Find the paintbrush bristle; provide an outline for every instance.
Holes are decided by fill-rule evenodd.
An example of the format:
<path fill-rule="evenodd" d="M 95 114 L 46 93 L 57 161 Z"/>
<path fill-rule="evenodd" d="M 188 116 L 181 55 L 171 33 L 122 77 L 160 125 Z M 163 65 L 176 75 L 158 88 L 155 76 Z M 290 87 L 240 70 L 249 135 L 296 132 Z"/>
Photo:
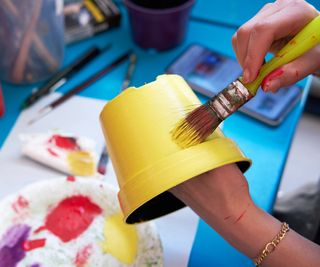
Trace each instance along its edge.
<path fill-rule="evenodd" d="M 208 105 L 209 104 L 204 104 L 189 113 L 184 119 L 180 120 L 173 130 L 171 134 L 173 139 L 180 147 L 184 148 L 192 146 L 200 143 L 204 141 L 207 137 L 211 135 L 221 122 L 221 121 Z"/>

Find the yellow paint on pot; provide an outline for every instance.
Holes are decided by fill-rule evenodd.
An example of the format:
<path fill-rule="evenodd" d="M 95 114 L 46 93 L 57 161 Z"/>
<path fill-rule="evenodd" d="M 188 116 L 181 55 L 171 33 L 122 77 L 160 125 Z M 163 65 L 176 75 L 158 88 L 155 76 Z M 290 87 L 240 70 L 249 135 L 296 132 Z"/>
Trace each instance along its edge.
<path fill-rule="evenodd" d="M 181 148 L 172 140 L 170 132 L 175 124 L 185 116 L 186 112 L 202 104 L 184 80 L 178 75 L 161 75 L 155 81 L 138 88 L 130 88 L 121 93 L 118 97 L 107 103 L 100 115 L 101 123 L 108 149 L 117 177 L 120 188 L 118 197 L 127 223 L 134 223 L 149 220 L 166 214 L 185 206 L 180 201 L 166 191 L 171 188 L 202 173 L 230 163 L 237 163 L 243 172 L 249 168 L 251 161 L 245 157 L 234 142 L 224 136 L 219 128 L 205 142 L 185 149 Z"/>
<path fill-rule="evenodd" d="M 123 215 L 119 213 L 107 218 L 105 222 L 104 229 L 104 235 L 105 241 L 102 245 L 102 248 L 105 253 L 109 253 L 123 263 L 128 264 L 132 264 L 136 257 L 137 253 L 138 241 L 138 237 L 136 227 L 132 225 L 128 225 L 123 222 Z"/>

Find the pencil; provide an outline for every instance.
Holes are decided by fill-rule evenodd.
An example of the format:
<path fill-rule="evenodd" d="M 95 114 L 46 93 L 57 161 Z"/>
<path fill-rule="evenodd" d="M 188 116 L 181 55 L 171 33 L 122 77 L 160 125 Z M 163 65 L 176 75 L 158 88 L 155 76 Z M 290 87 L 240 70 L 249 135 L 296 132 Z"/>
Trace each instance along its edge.
<path fill-rule="evenodd" d="M 131 56 L 131 51 L 128 51 L 109 64 L 97 73 L 93 75 L 85 81 L 79 85 L 72 89 L 62 96 L 48 105 L 43 108 L 39 111 L 39 116 L 29 121 L 29 125 L 34 123 L 34 122 L 50 113 L 52 110 L 56 108 L 81 91 L 95 82 L 101 78 L 106 74 L 114 69 L 119 65 L 129 58 L 130 54 Z"/>

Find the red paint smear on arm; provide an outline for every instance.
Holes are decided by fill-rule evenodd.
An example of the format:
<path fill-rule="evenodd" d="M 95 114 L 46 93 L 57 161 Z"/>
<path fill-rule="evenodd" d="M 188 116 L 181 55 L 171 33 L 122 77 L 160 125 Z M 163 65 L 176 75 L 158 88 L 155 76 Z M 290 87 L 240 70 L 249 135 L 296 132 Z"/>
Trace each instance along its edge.
<path fill-rule="evenodd" d="M 34 240 L 28 240 L 24 242 L 23 242 L 22 246 L 23 246 L 24 251 L 29 251 L 39 248 L 44 247 L 46 243 L 46 239 L 38 239 Z"/>
<path fill-rule="evenodd" d="M 18 196 L 17 200 L 12 204 L 12 207 L 15 212 L 18 213 L 22 210 L 27 208 L 29 207 L 29 203 L 27 199 L 26 199 L 22 196 Z"/>
<path fill-rule="evenodd" d="M 237 223 L 243 218 L 247 211 L 250 205 L 249 202 L 247 206 L 245 209 L 236 220 L 234 223 Z"/>
<path fill-rule="evenodd" d="M 87 197 L 79 195 L 67 198 L 61 201 L 47 216 L 45 225 L 46 229 L 58 237 L 64 242 L 68 242 L 76 238 L 82 234 L 91 224 L 95 217 L 102 212 L 101 208 L 95 204 Z"/>
<path fill-rule="evenodd" d="M 264 78 L 261 84 L 262 88 L 265 88 L 266 84 L 273 80 L 274 79 L 280 76 L 284 73 L 284 70 L 281 68 L 279 68 L 273 71 L 268 75 Z"/>
<path fill-rule="evenodd" d="M 92 245 L 88 245 L 80 249 L 77 253 L 75 261 L 75 265 L 78 267 L 84 267 L 86 264 L 91 254 L 92 250 Z"/>

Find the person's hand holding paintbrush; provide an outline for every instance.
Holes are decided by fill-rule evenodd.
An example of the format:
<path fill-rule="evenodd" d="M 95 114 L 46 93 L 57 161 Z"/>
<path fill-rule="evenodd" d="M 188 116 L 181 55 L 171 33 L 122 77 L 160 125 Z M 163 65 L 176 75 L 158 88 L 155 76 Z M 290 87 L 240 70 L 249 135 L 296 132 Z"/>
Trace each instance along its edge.
<path fill-rule="evenodd" d="M 318 15 L 318 11 L 314 7 L 303 1 L 293 1 L 288 0 L 284 1 L 278 1 L 273 4 L 266 4 L 259 12 L 259 13 L 239 28 L 232 38 L 232 44 L 238 60 L 243 69 L 243 82 L 248 83 L 254 81 L 257 77 L 267 52 L 271 52 L 275 55 L 309 22 Z M 320 46 L 317 46 L 308 52 L 289 63 L 275 70 L 265 78 L 261 86 L 264 91 L 270 91 L 274 92 L 283 87 L 291 85 L 308 75 L 317 71 L 320 67 L 320 62 L 314 59 L 320 58 Z"/>
<path fill-rule="evenodd" d="M 214 229 L 235 248 L 253 260 L 255 266 L 276 267 L 285 267 L 320 266 L 320 246 L 306 239 L 292 230 L 289 231 L 289 227 L 258 207 L 251 198 L 247 181 L 241 172 L 235 164 L 229 164 L 202 174 L 176 186 L 170 192 L 190 207 L 209 225 Z M 273 4 L 265 6 L 260 12 L 237 32 L 233 40 L 237 55 L 242 66 L 250 72 L 249 77 L 245 77 L 246 82 L 252 81 L 256 78 L 266 52 L 281 38 L 290 36 L 300 30 L 311 20 L 318 15 L 317 11 L 304 1 L 278 1 Z M 320 56 L 319 45 L 287 65 L 283 63 L 281 68 L 276 70 L 264 78 L 264 89 L 275 90 L 282 86 L 290 84 L 307 75 L 312 73 L 320 67 Z M 256 27 L 261 28 L 264 25 L 262 34 L 256 32 Z M 219 248 L 211 247 L 212 253 L 216 253 Z M 247 60 L 247 55 L 254 56 L 254 60 Z M 267 41 L 268 45 L 264 45 Z"/>
<path fill-rule="evenodd" d="M 222 121 L 235 112 L 243 105 L 255 96 L 260 85 L 267 91 L 274 91 L 282 86 L 292 84 L 308 74 L 315 72 L 319 68 L 320 63 L 313 60 L 319 57 L 320 53 L 320 17 L 317 11 L 310 5 L 303 1 L 288 1 L 278 1 L 271 5 L 267 5 L 253 18 L 239 29 L 233 37 L 233 43 L 238 59 L 244 70 L 243 77 L 240 77 L 224 89 L 216 96 L 210 99 L 206 103 L 187 114 L 185 118 L 178 122 L 172 133 L 173 139 L 182 147 L 188 147 L 203 142 L 218 126 Z M 270 50 L 277 52 L 273 59 L 263 65 L 265 55 Z M 279 52 L 278 49 L 285 44 L 286 44 Z M 303 9 L 306 14 L 300 13 Z"/>

